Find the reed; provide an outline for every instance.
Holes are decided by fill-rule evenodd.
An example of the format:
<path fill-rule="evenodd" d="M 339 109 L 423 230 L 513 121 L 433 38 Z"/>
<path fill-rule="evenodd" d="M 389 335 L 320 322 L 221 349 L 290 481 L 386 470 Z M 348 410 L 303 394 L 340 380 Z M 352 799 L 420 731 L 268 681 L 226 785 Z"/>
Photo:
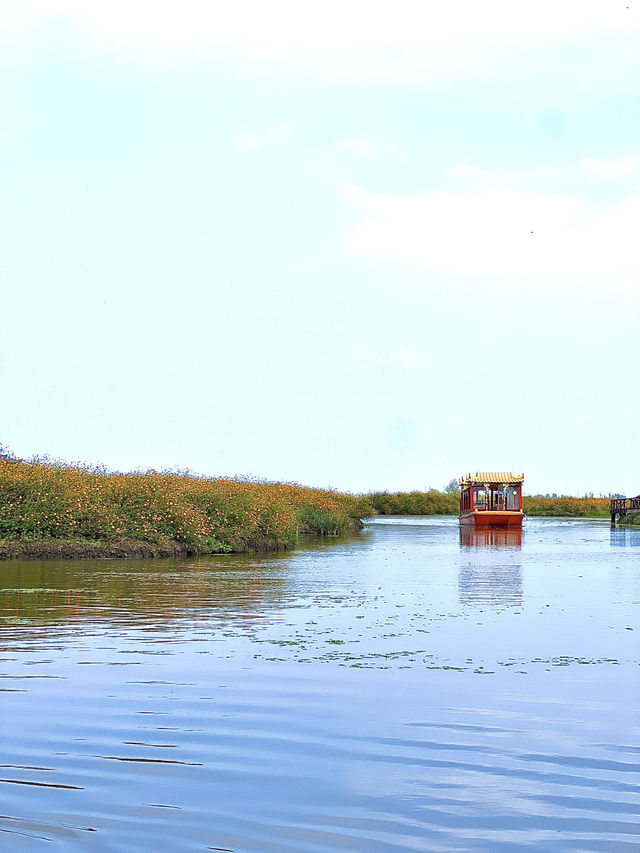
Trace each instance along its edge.
<path fill-rule="evenodd" d="M 523 499 L 523 509 L 526 515 L 533 516 L 553 516 L 574 517 L 609 518 L 610 498 L 576 497 L 561 496 L 557 497 L 525 497 Z"/>
<path fill-rule="evenodd" d="M 0 459 L 0 542 L 50 543 L 55 554 L 55 543 L 99 543 L 110 554 L 116 542 L 153 546 L 157 552 L 220 553 L 293 547 L 300 533 L 334 534 L 343 532 L 374 511 L 367 501 L 352 495 L 324 489 L 308 488 L 295 483 L 266 482 L 239 478 L 210 478 L 172 473 L 111 473 L 93 468 L 35 459 L 27 462 Z M 8 556 L 6 547 L 0 551 Z"/>
<path fill-rule="evenodd" d="M 416 491 L 391 493 L 387 492 L 379 492 L 371 493 L 366 496 L 378 513 L 384 515 L 457 515 L 459 511 L 459 495 L 444 493 L 434 489 L 423 492 Z"/>
<path fill-rule="evenodd" d="M 459 496 L 432 489 L 425 492 L 375 492 L 367 496 L 378 513 L 385 515 L 457 515 L 459 511 Z M 533 497 L 523 496 L 523 511 L 528 516 L 551 516 L 604 518 L 609 516 L 609 498 L 573 497 Z"/>

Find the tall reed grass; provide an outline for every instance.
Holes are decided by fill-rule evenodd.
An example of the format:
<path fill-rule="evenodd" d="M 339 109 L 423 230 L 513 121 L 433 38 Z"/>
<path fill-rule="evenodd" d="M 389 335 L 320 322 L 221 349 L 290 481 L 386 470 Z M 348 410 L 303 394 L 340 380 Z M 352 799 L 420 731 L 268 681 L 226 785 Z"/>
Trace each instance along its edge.
<path fill-rule="evenodd" d="M 342 533 L 357 519 L 373 513 L 369 502 L 349 494 L 305 487 L 294 483 L 278 483 L 229 478 L 214 479 L 171 473 L 110 473 L 89 468 L 39 460 L 25 462 L 0 459 L 0 540 L 38 541 L 55 540 L 149 543 L 165 547 L 176 545 L 189 552 L 213 553 L 291 547 L 301 532 Z"/>
<path fill-rule="evenodd" d="M 385 515 L 457 515 L 459 511 L 459 494 L 447 494 L 434 489 L 424 492 L 417 491 L 392 493 L 386 492 L 377 492 L 368 494 L 367 496 L 377 513 Z"/>
<path fill-rule="evenodd" d="M 372 493 L 367 496 L 378 513 L 385 515 L 457 515 L 459 511 L 459 495 L 449 494 L 432 489 L 426 492 L 400 492 L 396 493 L 380 492 Z M 602 518 L 609 517 L 609 498 L 571 497 L 560 497 L 552 498 L 523 496 L 523 511 L 528 516 L 553 516 Z"/>

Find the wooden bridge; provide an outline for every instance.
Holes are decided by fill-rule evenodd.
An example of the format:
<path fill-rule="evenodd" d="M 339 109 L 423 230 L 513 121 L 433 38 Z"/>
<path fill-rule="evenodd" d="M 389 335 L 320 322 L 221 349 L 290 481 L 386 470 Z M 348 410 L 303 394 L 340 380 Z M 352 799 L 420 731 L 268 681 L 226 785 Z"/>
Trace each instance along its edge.
<path fill-rule="evenodd" d="M 610 507 L 611 525 L 615 526 L 617 517 L 623 518 L 629 511 L 634 510 L 640 511 L 640 495 L 632 498 L 613 498 L 610 502 Z"/>

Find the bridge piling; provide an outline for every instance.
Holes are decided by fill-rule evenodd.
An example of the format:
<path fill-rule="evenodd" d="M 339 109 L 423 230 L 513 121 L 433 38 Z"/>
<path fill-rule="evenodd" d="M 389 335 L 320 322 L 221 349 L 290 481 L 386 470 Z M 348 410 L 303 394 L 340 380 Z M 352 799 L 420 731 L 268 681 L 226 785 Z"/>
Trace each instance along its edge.
<path fill-rule="evenodd" d="M 629 510 L 636 510 L 640 511 L 640 494 L 632 498 L 613 498 L 610 502 L 610 509 L 611 527 L 614 528 L 616 526 L 617 518 L 623 518 Z"/>

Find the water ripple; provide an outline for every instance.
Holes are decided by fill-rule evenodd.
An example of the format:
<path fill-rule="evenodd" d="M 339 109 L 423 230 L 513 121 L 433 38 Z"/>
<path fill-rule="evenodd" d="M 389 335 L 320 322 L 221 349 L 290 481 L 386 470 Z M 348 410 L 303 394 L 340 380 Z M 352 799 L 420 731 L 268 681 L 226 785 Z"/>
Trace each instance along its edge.
<path fill-rule="evenodd" d="M 607 526 L 549 521 L 532 524 L 518 547 L 461 546 L 454 521 L 434 519 L 378 522 L 364 536 L 283 555 L 137 563 L 117 561 L 5 565 L 0 593 L 2 709 L 2 837 L 12 849 L 34 849 L 53 842 L 59 850 L 149 851 L 158 849 L 285 853 L 518 850 L 630 853 L 638 848 L 637 645 L 635 627 L 640 568 L 628 540 L 611 541 Z"/>

